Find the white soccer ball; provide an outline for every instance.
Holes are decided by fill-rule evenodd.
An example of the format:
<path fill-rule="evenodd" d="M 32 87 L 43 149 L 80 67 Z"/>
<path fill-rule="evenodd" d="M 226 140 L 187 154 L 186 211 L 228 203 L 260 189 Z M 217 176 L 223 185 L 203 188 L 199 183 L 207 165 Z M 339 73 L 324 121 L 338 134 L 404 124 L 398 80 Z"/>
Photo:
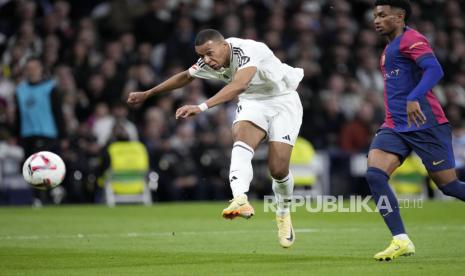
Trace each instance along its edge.
<path fill-rule="evenodd" d="M 31 155 L 23 164 L 23 175 L 24 179 L 36 189 L 44 190 L 56 187 L 56 186 L 60 185 L 64 178 L 66 172 L 66 168 L 64 163 L 60 156 L 54 153 L 46 151 L 42 151 Z"/>

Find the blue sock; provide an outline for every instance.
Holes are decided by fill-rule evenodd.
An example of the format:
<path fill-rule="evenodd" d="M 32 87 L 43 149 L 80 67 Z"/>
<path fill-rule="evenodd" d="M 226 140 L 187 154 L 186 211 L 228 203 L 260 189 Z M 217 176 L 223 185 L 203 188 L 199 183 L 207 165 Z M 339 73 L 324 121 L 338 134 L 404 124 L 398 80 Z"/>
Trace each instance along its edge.
<path fill-rule="evenodd" d="M 439 189 L 446 195 L 455 197 L 463 201 L 465 201 L 465 182 L 460 182 L 457 178 L 456 180 L 446 185 L 442 186 L 438 185 Z"/>
<path fill-rule="evenodd" d="M 389 177 L 383 170 L 373 167 L 369 167 L 366 174 L 366 178 L 374 200 L 386 224 L 390 230 L 393 236 L 405 233 L 404 225 L 401 218 L 397 199 L 391 188 L 388 183 Z M 382 208 L 384 207 L 390 207 L 388 208 Z"/>

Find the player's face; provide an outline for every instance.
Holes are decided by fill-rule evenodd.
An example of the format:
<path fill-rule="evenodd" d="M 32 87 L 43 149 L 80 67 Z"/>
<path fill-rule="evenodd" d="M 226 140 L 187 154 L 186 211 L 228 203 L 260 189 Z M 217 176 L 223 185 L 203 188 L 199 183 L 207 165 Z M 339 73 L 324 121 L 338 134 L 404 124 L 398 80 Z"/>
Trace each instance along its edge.
<path fill-rule="evenodd" d="M 400 29 L 402 29 L 404 24 L 402 12 L 398 9 L 393 8 L 388 5 L 380 5 L 375 7 L 374 12 L 374 21 L 375 29 L 379 34 L 389 36 L 396 32 Z"/>
<path fill-rule="evenodd" d="M 212 41 L 210 40 L 205 43 L 199 46 L 195 46 L 195 50 L 198 55 L 202 58 L 205 64 L 206 64 L 215 70 L 217 70 L 223 67 L 228 64 L 229 58 L 229 48 L 228 44 L 224 41 Z"/>

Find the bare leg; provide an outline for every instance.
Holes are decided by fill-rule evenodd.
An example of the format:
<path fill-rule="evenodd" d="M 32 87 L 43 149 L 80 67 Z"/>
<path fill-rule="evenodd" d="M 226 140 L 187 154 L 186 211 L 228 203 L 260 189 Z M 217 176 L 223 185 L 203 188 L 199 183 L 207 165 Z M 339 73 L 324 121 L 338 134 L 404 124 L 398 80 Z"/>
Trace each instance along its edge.
<path fill-rule="evenodd" d="M 272 187 L 277 203 L 277 216 L 283 216 L 289 213 L 289 209 L 292 199 L 294 184 L 293 177 L 289 170 L 290 159 L 293 147 L 288 144 L 280 142 L 269 142 L 268 163 L 269 169 L 273 180 Z"/>
<path fill-rule="evenodd" d="M 273 178 L 273 191 L 275 195 L 277 205 L 276 218 L 278 229 L 278 236 L 281 246 L 285 248 L 291 247 L 295 240 L 295 234 L 292 225 L 290 213 L 290 205 L 292 201 L 294 182 L 292 175 L 289 170 L 290 159 L 293 147 L 288 144 L 280 142 L 269 142 L 269 155 L 268 164 L 271 175 Z"/>

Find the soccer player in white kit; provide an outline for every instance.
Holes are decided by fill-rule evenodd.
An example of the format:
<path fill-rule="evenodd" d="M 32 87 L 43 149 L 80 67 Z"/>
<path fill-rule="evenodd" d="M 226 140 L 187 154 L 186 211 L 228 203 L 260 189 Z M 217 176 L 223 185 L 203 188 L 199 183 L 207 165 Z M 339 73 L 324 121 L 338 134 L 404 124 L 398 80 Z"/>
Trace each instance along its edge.
<path fill-rule="evenodd" d="M 224 81 L 227 85 L 206 101 L 198 105 L 184 105 L 176 111 L 176 119 L 190 117 L 222 103 L 239 98 L 236 116 L 232 126 L 234 142 L 232 152 L 229 178 L 233 196 L 229 206 L 222 211 L 223 218 L 231 219 L 239 217 L 249 218 L 254 215 L 254 210 L 248 201 L 247 194 L 253 176 L 252 161 L 254 151 L 261 141 L 267 138 L 269 142 L 268 165 L 273 180 L 272 188 L 276 197 L 277 207 L 276 217 L 279 241 L 282 247 L 288 248 L 295 242 L 295 235 L 291 221 L 290 210 L 294 184 L 289 168 L 291 153 L 301 125 L 303 112 L 301 102 L 296 90 L 303 77 L 303 69 L 295 68 L 281 62 L 265 44 L 258 41 L 235 38 L 224 38 L 217 30 L 207 29 L 196 34 L 195 51 L 201 57 L 191 68 L 173 76 L 151 89 L 143 92 L 130 92 L 127 103 L 132 105 L 139 104 L 153 95 L 185 86 L 195 78 L 212 79 Z"/>

